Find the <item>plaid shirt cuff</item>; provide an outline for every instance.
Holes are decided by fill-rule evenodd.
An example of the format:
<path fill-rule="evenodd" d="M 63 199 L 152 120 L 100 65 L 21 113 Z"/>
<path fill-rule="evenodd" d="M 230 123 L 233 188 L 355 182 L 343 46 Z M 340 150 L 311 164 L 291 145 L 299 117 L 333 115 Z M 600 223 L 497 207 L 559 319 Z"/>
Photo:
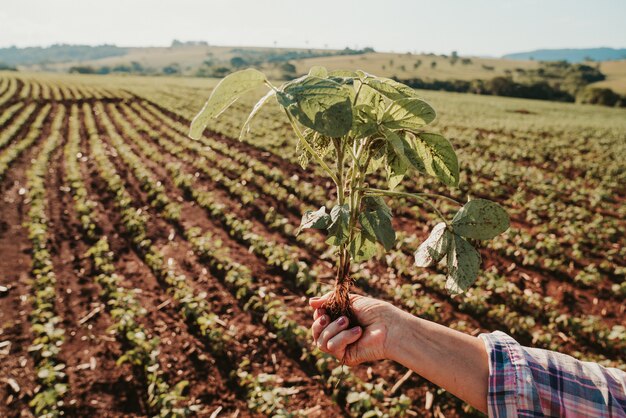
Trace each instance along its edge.
<path fill-rule="evenodd" d="M 524 347 L 505 333 L 497 331 L 492 333 L 479 335 L 486 347 L 489 359 L 488 417 L 563 417 L 626 418 L 626 372 L 613 368 L 606 368 L 594 363 L 579 361 L 568 355 L 546 350 Z"/>

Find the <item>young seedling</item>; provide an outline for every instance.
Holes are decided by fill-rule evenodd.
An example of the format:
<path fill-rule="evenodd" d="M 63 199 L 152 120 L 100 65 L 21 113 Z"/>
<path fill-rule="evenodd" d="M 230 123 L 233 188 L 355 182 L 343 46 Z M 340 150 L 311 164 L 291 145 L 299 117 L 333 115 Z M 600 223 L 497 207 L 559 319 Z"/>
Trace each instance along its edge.
<path fill-rule="evenodd" d="M 329 210 L 325 207 L 304 213 L 298 232 L 307 228 L 327 230 L 327 243 L 335 248 L 337 255 L 336 281 L 333 293 L 327 303 L 327 310 L 331 317 L 346 316 L 356 324 L 349 300 L 351 263 L 361 263 L 376 255 L 378 243 L 387 251 L 393 247 L 396 237 L 392 224 L 392 214 L 384 199 L 409 198 L 432 209 L 442 220 L 414 253 L 417 267 L 427 267 L 445 260 L 447 267 L 446 287 L 452 295 L 468 289 L 476 280 L 481 260 L 480 255 L 469 240 L 489 240 L 509 228 L 509 220 L 505 211 L 497 204 L 483 199 L 470 200 L 448 221 L 432 202 L 443 199 L 455 201 L 445 196 L 428 193 L 409 193 L 396 190 L 407 175 L 427 175 L 435 177 L 447 186 L 456 187 L 459 182 L 459 168 L 456 154 L 448 140 L 439 134 L 424 131 L 425 127 L 436 118 L 435 110 L 409 87 L 393 80 L 374 76 L 361 71 L 328 71 L 322 67 L 313 67 L 309 74 L 276 87 L 258 70 L 248 69 L 230 74 L 217 85 L 205 105 L 192 122 L 189 135 L 196 140 L 201 136 L 210 119 L 218 116 L 244 94 L 264 86 L 270 89 L 253 108 L 242 128 L 240 138 L 248 132 L 252 118 L 269 99 L 275 100 L 284 111 L 298 139 L 297 153 L 302 167 L 306 168 L 309 161 L 315 161 L 336 186 L 336 204 Z M 373 188 L 370 181 L 380 170 L 386 174 L 387 189 Z"/>

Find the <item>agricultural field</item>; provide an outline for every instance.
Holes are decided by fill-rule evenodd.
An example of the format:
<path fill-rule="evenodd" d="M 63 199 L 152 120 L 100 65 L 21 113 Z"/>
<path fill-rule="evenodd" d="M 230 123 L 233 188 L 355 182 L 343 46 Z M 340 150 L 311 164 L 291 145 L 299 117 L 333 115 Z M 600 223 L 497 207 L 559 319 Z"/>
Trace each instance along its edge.
<path fill-rule="evenodd" d="M 592 84 L 593 87 L 609 88 L 618 93 L 624 95 L 626 94 L 626 60 L 621 60 L 619 61 L 609 61 L 600 63 L 600 71 L 606 75 L 607 79 L 603 81 L 597 82 Z"/>
<path fill-rule="evenodd" d="M 332 186 L 299 165 L 291 127 L 275 105 L 259 112 L 243 142 L 238 141 L 241 125 L 256 98 L 244 99 L 213 122 L 198 142 L 187 138 L 190 121 L 218 81 L 209 79 L 0 73 L 0 416 L 58 415 L 73 416 L 407 416 L 448 417 L 481 415 L 456 398 L 396 364 L 387 361 L 347 369 L 313 347 L 309 333 L 311 314 L 306 297 L 320 294 L 332 285 L 334 258 L 315 231 L 294 235 L 303 211 L 326 205 Z M 438 266 L 427 270 L 414 268 L 411 255 L 437 220 L 433 215 L 403 199 L 393 202 L 394 226 L 399 233 L 396 247 L 353 272 L 358 292 L 386 300 L 413 313 L 474 335 L 498 329 L 509 333 L 521 343 L 559 351 L 622 369 L 626 367 L 626 161 L 626 110 L 601 107 L 427 91 L 422 95 L 440 111 L 434 129 L 451 139 L 463 167 L 459 189 L 449 189 L 427 178 L 407 182 L 406 191 L 432 191 L 464 202 L 470 195 L 499 202 L 511 216 L 511 229 L 482 248 L 483 272 L 468 293 L 451 298 L 445 288 L 445 276 Z"/>

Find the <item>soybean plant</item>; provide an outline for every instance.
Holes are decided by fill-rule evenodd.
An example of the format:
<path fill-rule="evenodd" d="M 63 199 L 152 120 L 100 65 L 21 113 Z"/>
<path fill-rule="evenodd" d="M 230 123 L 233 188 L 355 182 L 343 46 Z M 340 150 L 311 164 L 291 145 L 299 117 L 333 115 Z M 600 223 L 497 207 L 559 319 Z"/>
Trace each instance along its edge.
<path fill-rule="evenodd" d="M 268 101 L 275 100 L 284 112 L 298 139 L 297 150 L 299 161 L 305 170 L 311 161 L 320 166 L 321 172 L 333 182 L 336 188 L 335 203 L 330 207 L 304 213 L 297 233 L 308 228 L 326 230 L 326 243 L 334 248 L 337 255 L 335 288 L 326 305 L 331 318 L 344 314 L 355 324 L 349 298 L 351 265 L 365 262 L 376 254 L 378 244 L 388 252 L 394 245 L 397 236 L 392 225 L 392 212 L 384 199 L 412 199 L 434 211 L 441 220 L 415 252 L 415 265 L 425 267 L 444 261 L 447 267 L 446 287 L 451 294 L 463 293 L 474 283 L 478 275 L 481 258 L 472 240 L 489 240 L 509 228 L 509 219 L 505 211 L 496 203 L 483 199 L 471 199 L 449 221 L 434 203 L 450 197 L 431 193 L 409 193 L 398 189 L 405 178 L 422 175 L 434 177 L 448 187 L 457 187 L 459 182 L 459 166 L 457 156 L 451 144 L 443 135 L 425 129 L 436 117 L 435 110 L 411 88 L 393 80 L 374 76 L 362 71 L 328 71 L 322 67 L 313 67 L 308 74 L 276 87 L 260 70 L 248 69 L 230 74 L 220 81 L 201 110 L 192 122 L 189 137 L 196 139 L 200 137 L 211 118 L 217 117 L 243 95 L 264 87 L 269 90 L 256 104 L 243 124 L 240 139 L 249 131 L 251 120 Z M 370 187 L 380 172 L 384 173 L 386 188 Z"/>

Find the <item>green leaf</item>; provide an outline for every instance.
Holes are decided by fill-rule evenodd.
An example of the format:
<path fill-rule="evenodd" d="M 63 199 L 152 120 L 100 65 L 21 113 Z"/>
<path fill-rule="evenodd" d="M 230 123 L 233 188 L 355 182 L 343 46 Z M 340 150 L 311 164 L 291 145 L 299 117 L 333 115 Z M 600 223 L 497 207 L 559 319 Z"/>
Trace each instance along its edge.
<path fill-rule="evenodd" d="M 356 392 L 352 391 L 354 392 L 349 392 L 347 396 L 346 397 L 346 401 L 349 405 L 350 404 L 357 402 L 361 399 L 360 394 L 359 392 Z"/>
<path fill-rule="evenodd" d="M 418 248 L 414 253 L 415 261 L 415 265 L 418 267 L 428 267 L 441 261 L 448 251 L 452 240 L 452 233 L 447 228 L 446 223 L 442 222 L 435 225 L 429 236 Z"/>
<path fill-rule="evenodd" d="M 464 237 L 481 240 L 486 240 L 491 239 L 507 230 L 510 225 L 509 217 L 505 210 L 498 204 L 484 199 L 474 199 L 465 204 L 453 218 L 452 225 L 454 232 Z"/>
<path fill-rule="evenodd" d="M 332 138 L 322 135 L 315 131 L 307 128 L 303 134 L 311 146 L 317 153 L 321 158 L 327 155 L 329 151 L 333 148 L 332 143 Z"/>
<path fill-rule="evenodd" d="M 376 253 L 376 242 L 369 237 L 365 234 L 359 232 L 355 234 L 354 239 L 350 242 L 349 251 L 352 258 L 355 262 L 363 262 L 368 260 L 372 258 Z"/>
<path fill-rule="evenodd" d="M 353 115 L 353 121 L 350 136 L 356 139 L 363 138 L 376 134 L 378 130 L 377 117 L 376 111 L 372 106 L 365 104 L 354 106 Z"/>
<path fill-rule="evenodd" d="M 360 80 L 364 80 L 368 78 L 376 78 L 376 77 L 362 70 L 356 70 L 355 73 Z"/>
<path fill-rule="evenodd" d="M 304 228 L 321 229 L 326 229 L 331 221 L 331 216 L 326 213 L 326 209 L 323 205 L 319 210 L 316 211 L 306 210 L 302 217 L 300 226 L 295 234 L 298 235 Z"/>
<path fill-rule="evenodd" d="M 386 157 L 387 147 L 386 141 L 382 138 L 378 138 L 374 140 L 370 146 L 371 153 L 371 157 L 369 166 L 367 169 L 367 173 L 373 173 L 377 171 L 386 161 Z"/>
<path fill-rule="evenodd" d="M 363 197 L 364 211 L 358 216 L 363 230 L 363 234 L 367 237 L 375 238 L 383 245 L 386 250 L 390 250 L 395 243 L 396 235 L 391 222 L 392 216 L 390 208 L 386 204 L 382 197 L 368 197 Z"/>
<path fill-rule="evenodd" d="M 453 234 L 453 238 L 451 241 L 447 256 L 448 274 L 446 284 L 446 289 L 453 295 L 465 292 L 477 279 L 481 260 L 480 254 L 472 245 L 459 235 Z"/>
<path fill-rule="evenodd" d="M 296 145 L 296 149 L 295 151 L 298 158 L 298 161 L 302 169 L 307 169 L 306 168 L 311 157 L 312 157 L 308 150 L 304 145 L 302 140 L 298 139 L 298 141 Z"/>
<path fill-rule="evenodd" d="M 350 214 L 349 206 L 348 204 L 334 206 L 330 213 L 331 223 L 328 228 L 329 236 L 325 242 L 331 245 L 339 246 L 346 242 L 348 238 L 348 233 Z"/>
<path fill-rule="evenodd" d="M 406 138 L 382 125 L 381 129 L 386 138 L 396 154 L 396 156 L 404 161 L 405 165 L 411 166 L 421 172 L 426 172 L 426 168 L 424 162 L 411 144 Z"/>
<path fill-rule="evenodd" d="M 351 78 L 358 78 L 358 74 L 356 72 L 348 70 L 334 70 L 329 72 L 328 71 L 328 76 L 334 77 Z"/>
<path fill-rule="evenodd" d="M 382 111 L 380 112 L 382 116 L 383 110 L 381 104 L 383 101 L 383 96 L 374 89 L 360 81 L 356 82 L 360 84 L 360 88 L 357 83 L 356 89 L 360 91 L 356 101 L 356 105 L 368 105 L 375 109 L 378 113 L 380 107 Z"/>
<path fill-rule="evenodd" d="M 307 127 L 302 133 L 306 140 L 320 158 L 325 157 L 332 148 L 332 138 L 322 135 L 315 131 Z M 304 170 L 313 157 L 302 140 L 298 139 L 296 146 L 296 154 L 300 165 Z"/>
<path fill-rule="evenodd" d="M 352 108 L 350 98 L 350 88 L 343 86 L 335 81 L 311 76 L 305 76 L 283 85 L 283 90 L 277 92 L 278 101 L 299 123 L 329 137 L 340 137 L 348 133 L 352 125 Z"/>
<path fill-rule="evenodd" d="M 358 74 L 352 71 L 342 70 L 336 70 L 328 73 L 327 78 L 337 82 L 340 84 L 349 85 L 354 85 L 356 79 L 358 79 Z"/>
<path fill-rule="evenodd" d="M 410 164 L 414 168 L 420 172 L 425 173 L 427 172 L 425 163 L 421 156 L 417 153 L 415 143 L 413 138 L 401 137 L 404 149 L 404 155 L 406 159 Z"/>
<path fill-rule="evenodd" d="M 389 99 L 393 101 L 409 97 L 418 97 L 415 90 L 403 84 L 390 79 L 378 77 L 380 78 L 368 78 L 364 80 L 364 83 L 377 91 Z"/>
<path fill-rule="evenodd" d="M 186 380 L 182 380 L 176 384 L 173 388 L 172 391 L 178 395 L 180 396 L 183 392 L 190 384 L 190 382 Z"/>
<path fill-rule="evenodd" d="M 251 112 L 248 116 L 242 128 L 240 133 L 239 140 L 243 139 L 244 135 L 250 131 L 250 124 L 253 118 L 256 114 L 262 107 L 266 103 L 268 99 L 275 96 L 275 90 L 270 90 L 256 103 Z"/>
<path fill-rule="evenodd" d="M 308 74 L 309 76 L 313 76 L 321 78 L 327 78 L 329 74 L 326 68 L 322 66 L 315 66 L 311 67 Z"/>
<path fill-rule="evenodd" d="M 427 103 L 419 98 L 411 97 L 397 100 L 391 103 L 385 112 L 382 117 L 382 122 L 387 128 L 396 130 L 400 129 L 412 131 L 418 131 L 420 128 L 434 120 L 436 116 L 434 109 Z"/>
<path fill-rule="evenodd" d="M 214 89 L 201 111 L 195 116 L 191 124 L 189 136 L 194 139 L 199 139 L 211 118 L 216 117 L 236 101 L 242 95 L 261 86 L 266 82 L 266 78 L 264 74 L 257 70 L 251 68 L 230 74 L 222 79 Z"/>
<path fill-rule="evenodd" d="M 402 154 L 398 155 L 397 150 L 391 144 L 387 144 L 386 161 L 387 179 L 389 186 L 389 190 L 394 190 L 402 181 L 408 168 L 408 164 L 406 158 Z"/>
<path fill-rule="evenodd" d="M 416 151 L 420 158 L 424 162 L 426 172 L 431 175 L 436 177 L 445 184 L 449 186 L 457 186 L 459 181 L 459 169 L 457 156 L 449 141 L 443 136 L 437 134 L 421 132 L 417 134 L 414 141 Z"/>

